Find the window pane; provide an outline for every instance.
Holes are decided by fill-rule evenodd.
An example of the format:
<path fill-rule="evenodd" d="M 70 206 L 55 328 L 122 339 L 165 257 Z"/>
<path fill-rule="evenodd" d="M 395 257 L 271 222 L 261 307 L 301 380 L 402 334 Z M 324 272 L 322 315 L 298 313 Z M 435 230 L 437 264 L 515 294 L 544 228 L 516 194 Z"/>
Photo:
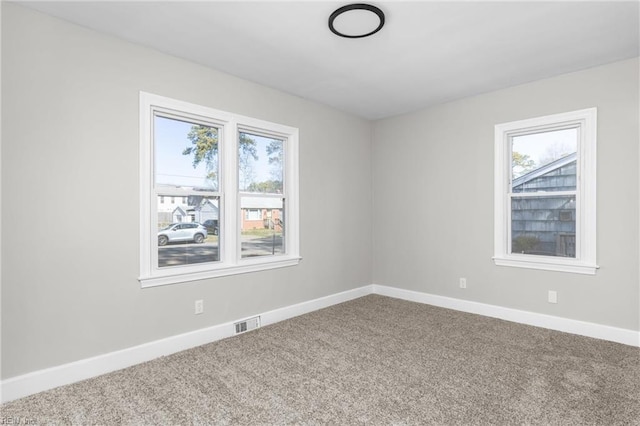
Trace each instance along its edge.
<path fill-rule="evenodd" d="M 283 194 L 283 177 L 284 157 L 283 153 L 284 141 L 277 139 L 241 132 L 239 134 L 239 185 L 240 191 L 246 192 Z"/>
<path fill-rule="evenodd" d="M 545 192 L 572 191 L 576 189 L 576 175 L 577 141 L 578 130 L 574 128 L 512 137 L 512 192 Z"/>
<path fill-rule="evenodd" d="M 284 199 L 280 198 L 262 197 L 241 197 L 241 258 L 260 256 L 283 254 L 285 253 L 284 241 Z"/>
<path fill-rule="evenodd" d="M 161 186 L 184 187 L 217 191 L 219 186 L 218 141 L 219 128 L 158 116 L 154 116 L 155 187 Z"/>
<path fill-rule="evenodd" d="M 574 196 L 540 197 L 518 197 L 514 196 L 511 201 L 512 215 L 512 246 L 511 253 L 551 256 L 570 257 L 575 258 L 576 254 L 575 240 L 576 230 L 576 205 Z"/>
<path fill-rule="evenodd" d="M 165 267 L 218 261 L 220 259 L 219 252 L 219 197 L 205 197 L 197 195 L 192 195 L 187 197 L 171 197 L 164 196 L 165 203 L 161 203 L 163 196 L 158 196 L 158 267 Z M 174 200 L 171 204 L 168 200 Z M 185 198 L 187 202 L 183 203 Z"/>

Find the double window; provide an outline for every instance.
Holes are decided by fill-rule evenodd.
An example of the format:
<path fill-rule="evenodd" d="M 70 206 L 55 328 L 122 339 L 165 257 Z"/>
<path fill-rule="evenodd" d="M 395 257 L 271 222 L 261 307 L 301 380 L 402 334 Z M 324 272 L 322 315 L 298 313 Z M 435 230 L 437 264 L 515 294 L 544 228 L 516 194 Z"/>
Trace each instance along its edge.
<path fill-rule="evenodd" d="M 140 96 L 140 192 L 141 196 L 140 247 L 140 280 L 143 286 L 154 286 L 294 265 L 299 262 L 298 217 L 298 129 L 229 113 L 142 92 Z"/>
<path fill-rule="evenodd" d="M 595 274 L 596 268 L 596 108 L 501 124 L 495 127 L 495 264 L 502 266 L 510 266 L 589 274 Z"/>

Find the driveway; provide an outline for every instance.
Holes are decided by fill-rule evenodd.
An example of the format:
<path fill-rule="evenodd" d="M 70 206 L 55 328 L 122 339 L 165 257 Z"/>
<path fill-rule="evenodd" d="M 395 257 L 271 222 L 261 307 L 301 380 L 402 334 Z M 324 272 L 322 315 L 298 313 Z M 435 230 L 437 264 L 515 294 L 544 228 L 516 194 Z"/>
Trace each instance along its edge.
<path fill-rule="evenodd" d="M 158 261 L 159 267 L 175 266 L 211 262 L 219 260 L 219 252 L 218 243 L 207 243 L 201 244 L 187 243 L 181 244 L 171 244 L 164 246 L 158 248 Z"/>
<path fill-rule="evenodd" d="M 241 239 L 242 243 L 242 257 L 252 257 L 279 254 L 284 254 L 284 244 L 282 235 L 278 235 L 265 237 L 260 237 L 249 235 L 242 235 Z"/>
<path fill-rule="evenodd" d="M 201 244 L 189 243 L 185 243 L 169 244 L 165 246 L 158 247 L 158 259 L 159 267 L 177 266 L 219 261 L 219 251 L 218 242 Z M 285 250 L 282 235 L 263 237 L 248 235 L 243 235 L 241 240 L 243 245 L 241 249 L 243 258 L 250 257 L 284 254 Z"/>

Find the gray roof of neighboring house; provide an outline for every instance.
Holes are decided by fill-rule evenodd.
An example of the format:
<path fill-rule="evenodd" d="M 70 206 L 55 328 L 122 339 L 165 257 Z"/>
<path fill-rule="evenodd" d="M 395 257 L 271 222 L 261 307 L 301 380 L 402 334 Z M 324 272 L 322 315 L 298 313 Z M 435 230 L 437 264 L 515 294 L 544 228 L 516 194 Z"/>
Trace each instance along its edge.
<path fill-rule="evenodd" d="M 550 172 L 559 168 L 567 165 L 577 160 L 577 153 L 573 153 L 566 156 L 547 164 L 528 173 L 517 178 L 512 181 L 512 187 L 516 187 L 524 184 L 534 179 L 544 175 Z"/>
<path fill-rule="evenodd" d="M 174 215 L 176 211 L 180 211 L 183 215 L 186 215 L 187 212 L 186 211 L 182 206 L 178 205 L 172 212 Z"/>

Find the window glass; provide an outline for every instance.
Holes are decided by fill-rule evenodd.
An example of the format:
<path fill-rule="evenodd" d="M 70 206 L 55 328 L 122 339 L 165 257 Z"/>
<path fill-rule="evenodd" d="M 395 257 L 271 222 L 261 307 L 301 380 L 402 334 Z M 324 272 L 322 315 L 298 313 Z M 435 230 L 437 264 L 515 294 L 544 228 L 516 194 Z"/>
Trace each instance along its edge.
<path fill-rule="evenodd" d="M 512 137 L 512 192 L 543 192 L 575 190 L 576 186 L 577 128 L 558 130 Z"/>
<path fill-rule="evenodd" d="M 155 168 L 155 180 L 156 186 L 165 186 L 199 188 L 216 191 L 219 186 L 218 141 L 219 130 L 215 127 L 164 117 L 157 114 L 154 118 Z M 172 203 L 176 202 L 172 197 Z"/>
<path fill-rule="evenodd" d="M 283 140 L 272 138 L 244 132 L 239 132 L 238 156 L 239 188 L 242 192 L 262 193 L 283 194 L 283 174 L 284 160 L 283 156 L 284 142 Z"/>
<path fill-rule="evenodd" d="M 576 218 L 576 208 L 575 195 L 539 197 L 512 197 L 511 201 L 512 207 L 511 223 L 512 235 L 512 253 L 549 256 L 570 257 L 575 258 Z"/>
<path fill-rule="evenodd" d="M 176 119 L 155 113 L 153 120 L 153 135 L 155 159 L 155 184 L 158 202 L 156 207 L 157 215 L 157 264 L 158 268 L 215 262 L 220 260 L 220 250 L 217 233 L 203 224 L 206 221 L 219 220 L 220 212 L 219 197 L 201 195 L 201 193 L 215 191 L 218 187 L 218 137 L 219 129 L 182 118 Z M 161 194 L 166 191 L 182 192 L 189 195 Z"/>
<path fill-rule="evenodd" d="M 241 209 L 243 212 L 241 226 L 241 254 L 242 258 L 251 257 L 275 255 L 285 254 L 284 237 L 284 199 L 272 197 L 241 197 Z"/>
<path fill-rule="evenodd" d="M 523 194 L 559 192 L 569 193 L 562 196 L 537 196 L 533 197 L 511 196 L 511 253 L 566 257 L 575 257 L 576 223 L 577 153 L 578 128 L 560 129 L 511 137 L 511 164 L 512 176 L 511 189 L 513 194 Z"/>
<path fill-rule="evenodd" d="M 220 260 L 218 231 L 219 209 L 219 197 L 193 195 L 186 197 L 188 203 L 176 205 L 164 205 L 159 201 L 157 212 L 158 267 L 161 268 L 210 262 L 216 262 Z M 163 197 L 159 196 L 159 200 Z"/>

